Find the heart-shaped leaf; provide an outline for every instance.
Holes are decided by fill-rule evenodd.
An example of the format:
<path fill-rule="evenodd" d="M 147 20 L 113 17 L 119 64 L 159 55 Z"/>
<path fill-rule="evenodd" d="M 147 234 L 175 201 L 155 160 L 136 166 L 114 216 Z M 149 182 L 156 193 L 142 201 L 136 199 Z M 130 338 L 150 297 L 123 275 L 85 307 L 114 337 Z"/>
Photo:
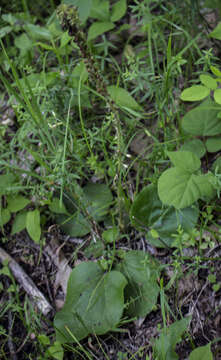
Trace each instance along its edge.
<path fill-rule="evenodd" d="M 189 360 L 213 360 L 213 355 L 211 351 L 211 343 L 208 344 L 197 348 L 192 351 L 189 357 Z"/>
<path fill-rule="evenodd" d="M 94 262 L 83 262 L 74 269 L 71 274 L 68 282 L 67 293 L 65 304 L 62 310 L 56 314 L 54 321 L 54 325 L 56 329 L 56 336 L 58 341 L 63 342 L 72 342 L 83 339 L 90 334 L 103 334 L 116 328 L 122 315 L 124 306 L 124 288 L 127 282 L 124 276 L 119 271 L 113 271 L 106 273 Z"/>
<path fill-rule="evenodd" d="M 175 167 L 165 171 L 160 177 L 158 181 L 158 192 L 160 199 L 164 204 L 171 205 L 178 209 L 182 209 L 191 205 L 199 199 L 202 199 L 206 197 L 213 197 L 214 189 L 210 182 L 209 176 L 204 175 L 196 175 L 177 167 Z"/>
<path fill-rule="evenodd" d="M 151 258 L 148 254 L 141 251 L 133 251 L 133 250 L 126 253 L 123 260 L 117 267 L 124 275 L 127 278 L 128 284 L 125 289 L 125 299 L 128 303 L 127 313 L 131 316 L 143 317 L 147 315 L 153 308 L 156 303 L 159 291 L 159 288 L 157 283 L 157 279 L 159 275 L 159 266 L 154 259 Z"/>
<path fill-rule="evenodd" d="M 201 104 L 195 108 L 191 110 L 183 117 L 182 126 L 185 131 L 191 134 L 201 136 L 212 136 L 217 135 L 221 133 L 221 122 L 217 115 L 220 111 L 220 106 L 214 103 L 211 99 L 207 99 Z"/>
<path fill-rule="evenodd" d="M 221 136 L 217 136 L 215 137 L 211 137 L 207 139 L 206 143 L 206 147 L 209 153 L 210 152 L 216 152 L 221 150 Z"/>
<path fill-rule="evenodd" d="M 206 151 L 206 149 L 204 143 L 199 139 L 194 139 L 186 142 L 181 146 L 180 151 L 190 151 L 197 155 L 200 159 L 201 158 L 205 155 Z"/>
<path fill-rule="evenodd" d="M 193 153 L 189 151 L 176 151 L 172 152 L 167 152 L 168 155 L 170 159 L 174 166 L 184 170 L 188 172 L 193 172 L 199 169 L 201 164 L 201 163 L 198 157 Z"/>

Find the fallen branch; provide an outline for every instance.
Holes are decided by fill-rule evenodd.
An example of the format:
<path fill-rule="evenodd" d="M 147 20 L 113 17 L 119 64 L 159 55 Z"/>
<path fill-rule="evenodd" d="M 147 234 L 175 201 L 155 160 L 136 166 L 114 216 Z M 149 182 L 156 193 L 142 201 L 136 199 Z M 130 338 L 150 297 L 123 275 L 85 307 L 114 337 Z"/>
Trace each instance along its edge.
<path fill-rule="evenodd" d="M 41 292 L 36 286 L 32 280 L 24 271 L 18 263 L 4 250 L 0 247 L 0 262 L 3 263 L 4 261 L 8 261 L 8 266 L 12 273 L 14 277 L 24 289 L 36 305 L 38 309 L 42 312 L 42 314 L 46 316 L 53 308 L 52 307 L 44 296 Z"/>

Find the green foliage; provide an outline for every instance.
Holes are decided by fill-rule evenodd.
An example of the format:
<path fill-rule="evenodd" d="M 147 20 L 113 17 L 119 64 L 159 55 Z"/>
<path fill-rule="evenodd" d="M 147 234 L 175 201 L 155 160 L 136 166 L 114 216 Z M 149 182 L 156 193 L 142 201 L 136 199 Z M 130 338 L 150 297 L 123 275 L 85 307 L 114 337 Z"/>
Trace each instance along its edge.
<path fill-rule="evenodd" d="M 98 264 L 91 262 L 84 262 L 77 266 L 72 272 L 69 279 L 66 299 L 65 304 L 61 311 L 56 314 L 54 322 L 57 335 L 57 340 L 61 342 L 72 342 L 83 339 L 89 334 L 104 334 L 108 331 L 116 329 L 120 321 L 124 308 L 127 315 L 137 317 L 144 316 L 150 312 L 156 303 L 159 290 L 157 283 L 157 279 L 159 274 L 159 266 L 150 256 L 140 251 L 130 251 L 124 255 L 122 262 L 116 265 L 116 270 L 105 272 Z"/>
<path fill-rule="evenodd" d="M 211 349 L 211 345 L 209 342 L 209 344 L 197 348 L 192 351 L 189 357 L 189 360 L 213 360 L 213 356 L 210 347 Z"/>
<path fill-rule="evenodd" d="M 165 207 L 159 199 L 157 191 L 157 187 L 153 185 L 150 185 L 146 187 L 136 196 L 132 205 L 130 214 L 132 223 L 137 229 L 149 231 L 147 235 L 148 241 L 152 244 L 160 247 L 171 246 L 173 241 L 171 235 L 175 233 L 178 228 L 182 227 L 187 233 L 192 230 L 197 223 L 198 217 L 198 208 L 186 208 L 181 210 L 177 210 L 172 207 Z"/>
<path fill-rule="evenodd" d="M 127 282 L 124 276 L 119 271 L 112 271 L 105 274 L 98 264 L 91 262 L 84 262 L 76 267 L 71 274 L 68 283 L 67 295 L 65 304 L 61 311 L 56 314 L 54 321 L 57 334 L 57 339 L 61 342 L 73 342 L 84 338 L 89 334 L 103 334 L 110 330 L 114 330 L 120 321 L 123 312 L 124 302 L 123 290 Z"/>
<path fill-rule="evenodd" d="M 171 325 L 168 327 L 163 329 L 161 333 L 159 338 L 155 341 L 154 346 L 154 350 L 155 358 L 158 360 L 178 360 L 179 358 L 175 351 L 175 345 L 181 341 L 181 337 L 185 331 L 186 331 L 190 321 L 190 318 L 185 318 L 183 319 L 175 322 Z"/>
<path fill-rule="evenodd" d="M 211 199 L 215 195 L 214 190 L 212 183 L 213 175 L 208 173 L 204 175 L 199 172 L 200 165 L 200 161 L 198 157 L 192 153 L 188 151 L 179 151 L 177 152 L 169 152 L 168 155 L 175 166 L 174 167 L 163 172 L 158 181 L 158 193 L 160 198 L 162 202 L 168 205 L 172 205 L 178 209 L 182 209 L 193 204 L 199 199 Z"/>

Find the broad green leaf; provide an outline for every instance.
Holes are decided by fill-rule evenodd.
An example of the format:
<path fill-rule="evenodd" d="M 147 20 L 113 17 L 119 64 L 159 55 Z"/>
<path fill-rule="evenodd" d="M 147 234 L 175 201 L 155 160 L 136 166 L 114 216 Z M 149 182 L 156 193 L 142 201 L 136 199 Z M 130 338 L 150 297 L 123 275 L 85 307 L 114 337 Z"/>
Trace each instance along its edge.
<path fill-rule="evenodd" d="M 201 76 L 200 74 L 200 79 L 201 83 L 207 87 L 212 90 L 215 90 L 217 87 L 217 83 L 215 79 L 208 75 L 206 75 L 202 74 Z"/>
<path fill-rule="evenodd" d="M 203 199 L 208 196 L 208 197 L 212 197 L 213 192 L 213 188 L 207 175 L 196 175 L 177 167 L 175 167 L 167 170 L 161 175 L 158 181 L 158 192 L 160 200 L 165 204 L 169 205 L 173 205 L 175 208 L 180 209 L 187 207 L 191 205 L 199 199 Z"/>
<path fill-rule="evenodd" d="M 54 325 L 56 329 L 56 339 L 62 343 L 69 342 L 74 342 L 74 339 L 80 340 L 91 334 L 96 334 L 100 335 L 116 328 L 121 318 L 124 307 L 124 288 L 127 282 L 124 276 L 119 271 L 112 271 L 105 274 L 96 262 L 83 262 L 74 269 L 71 274 L 68 283 L 66 299 L 64 306 L 61 311 L 56 314 L 54 321 Z M 66 331 L 67 327 L 73 335 L 73 337 Z"/>
<path fill-rule="evenodd" d="M 116 86 L 108 86 L 107 89 L 110 96 L 115 103 L 120 107 L 126 107 L 133 110 L 138 110 L 138 111 L 142 110 L 142 108 L 133 98 L 129 93 L 128 91 L 122 88 L 120 88 Z"/>
<path fill-rule="evenodd" d="M 21 210 L 27 206 L 30 202 L 30 200 L 25 197 L 21 195 L 18 195 L 14 197 L 12 196 L 7 197 L 8 208 L 10 212 L 17 212 Z"/>
<path fill-rule="evenodd" d="M 221 40 L 221 22 L 219 22 L 215 29 L 209 34 L 209 36 L 216 39 Z"/>
<path fill-rule="evenodd" d="M 102 236 L 102 238 L 106 244 L 112 244 L 118 240 L 119 236 L 119 228 L 116 226 L 111 227 L 110 229 L 103 231 Z"/>
<path fill-rule="evenodd" d="M 179 358 L 175 351 L 176 344 L 180 342 L 181 341 L 181 337 L 185 331 L 186 331 L 190 321 L 190 318 L 184 318 L 181 320 L 177 321 L 171 325 L 167 328 L 163 329 L 159 338 L 155 341 L 154 348 L 154 356 L 159 360 L 178 360 Z"/>
<path fill-rule="evenodd" d="M 210 93 L 210 89 L 207 88 L 207 87 L 200 85 L 194 85 L 188 88 L 183 91 L 182 92 L 180 96 L 181 100 L 186 101 L 198 101 L 202 100 L 207 97 Z"/>
<path fill-rule="evenodd" d="M 108 212 L 108 210 L 112 202 L 113 198 L 112 194 L 110 190 L 107 185 L 103 184 L 97 184 L 91 183 L 86 185 L 83 189 L 85 196 L 85 203 L 84 205 L 89 213 L 96 221 L 100 221 L 104 219 L 104 217 Z"/>
<path fill-rule="evenodd" d="M 55 341 L 53 345 L 52 345 L 47 349 L 47 353 L 54 359 L 59 360 L 63 360 L 64 352 L 64 351 L 60 342 L 56 341 Z"/>
<path fill-rule="evenodd" d="M 189 357 L 189 360 L 213 360 L 213 355 L 211 351 L 211 343 L 208 344 L 197 348 L 192 351 Z"/>
<path fill-rule="evenodd" d="M 16 214 L 16 218 L 15 216 L 12 227 L 11 235 L 13 235 L 17 233 L 18 233 L 26 228 L 26 220 L 27 212 L 23 212 Z"/>
<path fill-rule="evenodd" d="M 0 39 L 4 37 L 6 35 L 10 33 L 13 29 L 13 27 L 11 26 L 4 26 L 6 27 L 2 27 L 0 30 Z"/>
<path fill-rule="evenodd" d="M 50 211 L 54 212 L 52 213 L 61 214 L 68 214 L 68 211 L 67 211 L 65 206 L 62 201 L 62 203 L 61 203 L 59 198 L 55 197 L 54 197 L 51 202 L 49 206 Z"/>
<path fill-rule="evenodd" d="M 88 73 L 85 65 L 83 61 L 81 61 L 75 66 L 73 71 L 71 75 L 71 81 L 69 78 L 69 80 L 73 85 L 73 87 L 78 88 L 80 78 L 81 78 L 81 82 L 82 84 L 85 83 L 88 77 Z"/>
<path fill-rule="evenodd" d="M 114 22 L 118 21 L 119 20 L 125 15 L 127 8 L 127 4 L 126 0 L 119 0 L 113 5 L 112 10 L 111 21 Z"/>
<path fill-rule="evenodd" d="M 182 126 L 184 130 L 191 134 L 199 136 L 212 136 L 217 135 L 221 133 L 221 122 L 217 115 L 220 111 L 220 106 L 214 103 L 211 99 L 207 99 L 201 104 L 195 108 L 191 110 L 183 117 Z"/>
<path fill-rule="evenodd" d="M 188 172 L 193 172 L 199 169 L 201 165 L 200 159 L 193 153 L 189 151 L 175 151 L 173 152 L 167 152 L 168 155 L 173 165 Z"/>
<path fill-rule="evenodd" d="M 145 317 L 153 308 L 156 303 L 159 292 L 159 288 L 157 283 L 157 279 L 159 275 L 159 266 L 155 260 L 151 258 L 149 254 L 139 251 L 131 250 L 125 254 L 123 261 L 117 266 L 117 270 L 119 270 L 127 279 L 128 283 L 125 289 L 125 300 L 128 304 L 126 311 L 132 318 L 134 316 L 139 317 Z"/>
<path fill-rule="evenodd" d="M 71 37 L 69 35 L 67 31 L 63 33 L 60 40 L 60 47 L 58 48 L 62 49 L 64 47 L 71 41 Z"/>
<path fill-rule="evenodd" d="M 33 41 L 27 36 L 28 35 L 24 33 L 19 36 L 16 37 L 14 42 L 15 46 L 21 50 L 21 54 L 26 54 L 33 46 Z"/>
<path fill-rule="evenodd" d="M 147 228 L 155 223 L 159 218 L 162 213 L 162 203 L 159 199 L 157 192 L 157 187 L 152 184 L 145 187 L 135 198 L 133 203 L 131 207 L 130 216 L 132 225 L 141 230 Z"/>
<path fill-rule="evenodd" d="M 11 217 L 10 211 L 6 208 L 7 209 L 2 209 L 1 207 L 0 212 L 0 227 L 4 226 L 7 222 L 8 223 Z"/>
<path fill-rule="evenodd" d="M 56 216 L 57 222 L 59 224 L 60 224 L 62 230 L 67 234 L 73 237 L 80 237 L 84 236 L 90 232 L 91 228 L 90 224 L 86 218 L 78 211 L 77 211 L 71 216 L 69 216 L 62 214 Z"/>
<path fill-rule="evenodd" d="M 136 196 L 132 205 L 130 214 L 132 225 L 141 230 L 151 228 L 151 230 L 148 234 L 147 240 L 153 245 L 159 247 L 171 246 L 173 241 L 172 234 L 176 233 L 178 227 L 180 226 L 187 232 L 191 230 L 196 225 L 199 213 L 197 208 L 186 208 L 182 210 L 177 210 L 172 207 L 164 207 L 159 199 L 157 192 L 157 187 L 153 185 L 150 185 L 146 187 Z M 153 238 L 152 233 L 155 229 L 157 236 Z"/>
<path fill-rule="evenodd" d="M 39 243 L 41 235 L 40 218 L 40 213 L 38 209 L 33 210 L 35 211 L 31 211 L 27 212 L 26 219 L 26 228 L 29 235 L 34 242 Z"/>
<path fill-rule="evenodd" d="M 110 18 L 109 11 L 109 1 L 107 0 L 93 0 L 92 6 L 90 14 L 90 18 L 91 17 L 100 21 L 109 21 L 109 16 Z M 81 1 L 83 0 L 79 0 Z"/>
<path fill-rule="evenodd" d="M 221 136 L 217 136 L 215 137 L 211 137 L 206 140 L 206 147 L 209 153 L 210 152 L 216 152 L 221 150 Z"/>
<path fill-rule="evenodd" d="M 94 39 L 98 36 L 108 31 L 113 29 L 115 27 L 114 23 L 110 22 L 94 22 L 90 27 L 88 31 L 88 36 L 87 40 L 90 41 Z"/>
<path fill-rule="evenodd" d="M 42 26 L 30 24 L 26 24 L 25 26 L 24 24 L 24 28 L 29 35 L 35 40 L 48 40 L 48 41 L 52 40 L 52 35 L 48 29 Z"/>
<path fill-rule="evenodd" d="M 214 92 L 214 100 L 215 100 L 217 104 L 221 105 L 221 89 L 216 89 Z"/>
<path fill-rule="evenodd" d="M 186 142 L 181 146 L 180 151 L 190 151 L 197 155 L 200 159 L 201 158 L 205 155 L 206 151 L 206 149 L 204 143 L 199 139 L 194 139 Z"/>
<path fill-rule="evenodd" d="M 211 69 L 212 73 L 218 77 L 221 77 L 221 71 L 217 68 L 214 66 L 210 66 L 210 71 Z"/>
<path fill-rule="evenodd" d="M 151 237 L 153 231 L 149 231 L 147 239 L 152 245 L 159 247 L 170 247 L 175 239 L 171 235 L 177 232 L 178 227 L 181 227 L 186 233 L 191 232 L 194 227 L 196 226 L 199 214 L 199 211 L 197 207 L 190 207 L 178 210 L 171 206 L 171 207 L 165 209 L 162 213 L 157 222 L 153 223 L 152 229 L 156 231 L 160 239 Z"/>
<path fill-rule="evenodd" d="M 1 175 L 0 176 L 0 195 L 5 195 L 5 193 L 10 186 L 14 183 L 15 179 L 15 176 L 13 174 L 7 173 L 9 174 Z"/>
<path fill-rule="evenodd" d="M 70 5 L 76 6 L 78 7 L 79 17 L 82 22 L 85 22 L 87 19 L 89 17 L 92 5 L 92 0 L 65 0 L 64 3 Z"/>

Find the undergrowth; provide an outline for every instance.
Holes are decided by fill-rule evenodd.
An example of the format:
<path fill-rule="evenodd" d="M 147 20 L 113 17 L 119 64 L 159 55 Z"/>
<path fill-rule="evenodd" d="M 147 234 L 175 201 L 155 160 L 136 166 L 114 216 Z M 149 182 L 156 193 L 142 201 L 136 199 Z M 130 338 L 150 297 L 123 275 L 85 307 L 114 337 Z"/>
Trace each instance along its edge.
<path fill-rule="evenodd" d="M 220 297 L 219 252 L 221 233 L 220 202 L 221 180 L 221 68 L 220 64 L 221 10 L 219 1 L 116 0 L 77 0 L 41 2 L 31 5 L 25 0 L 16 0 L 11 6 L 4 0 L 1 5 L 0 104 L 1 111 L 0 134 L 0 192 L 1 198 L 0 215 L 1 237 L 0 259 L 2 266 L 0 271 L 1 299 L 0 353 L 2 359 L 69 359 L 72 355 L 77 359 L 149 359 L 160 360 L 189 359 L 219 359 L 219 333 L 202 336 L 203 341 L 197 341 L 197 308 L 200 296 L 201 274 L 206 271 L 206 284 L 215 300 Z M 5 251 L 11 253 L 46 295 L 50 303 L 48 312 L 39 311 L 39 302 L 17 277 L 12 258 L 5 255 Z M 154 332 L 133 351 L 124 336 L 131 331 L 136 335 L 137 322 L 145 323 L 145 319 L 152 319 Z M 180 284 L 198 282 L 194 290 L 188 290 L 185 300 L 193 295 L 192 305 L 187 308 L 182 300 Z M 54 228 L 60 241 L 50 255 L 51 238 Z M 207 321 L 217 312 L 216 300 Z M 19 327 L 23 335 L 23 342 L 19 337 Z M 58 255 L 64 246 L 64 254 Z M 64 265 L 63 256 L 68 258 Z"/>

